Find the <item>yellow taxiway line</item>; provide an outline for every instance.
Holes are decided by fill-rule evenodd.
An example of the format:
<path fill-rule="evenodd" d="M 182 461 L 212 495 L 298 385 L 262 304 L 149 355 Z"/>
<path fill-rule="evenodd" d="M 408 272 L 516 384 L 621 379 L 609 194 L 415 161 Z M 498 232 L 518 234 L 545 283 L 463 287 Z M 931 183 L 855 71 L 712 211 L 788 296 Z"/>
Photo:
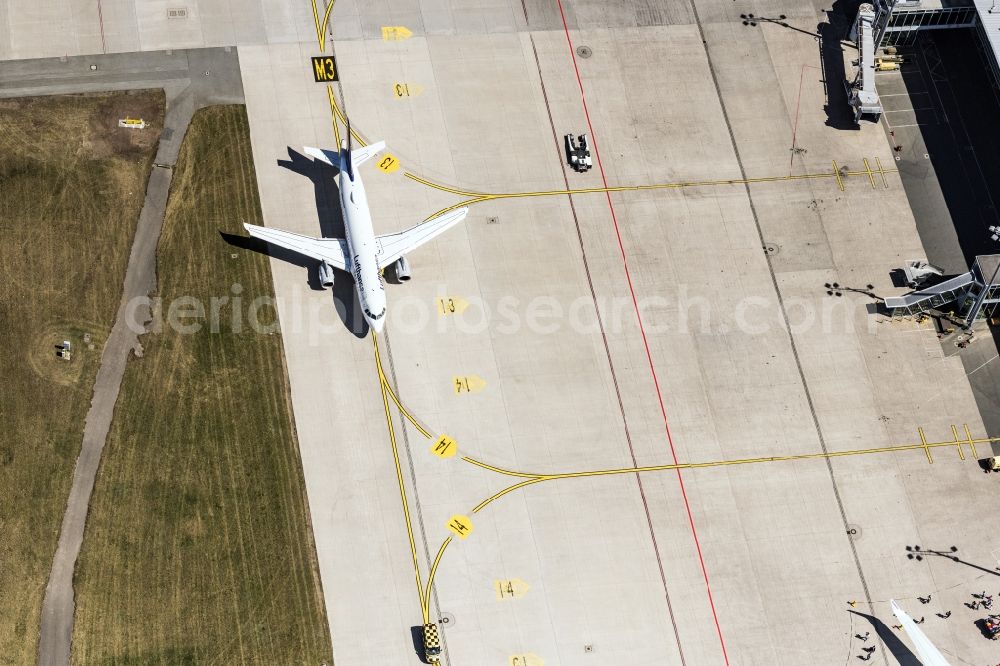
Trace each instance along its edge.
<path fill-rule="evenodd" d="M 406 490 L 399 455 L 387 389 L 387 382 L 381 367 L 381 363 L 378 361 L 377 365 L 384 408 L 398 485 L 404 516 L 405 525 L 409 542 L 416 585 L 419 599 L 423 610 L 424 590 L 421 576 L 418 556 Z M 371 331 L 376 360 L 380 358 L 379 353 L 377 333 Z M 423 613 L 426 621 L 427 613 Z"/>
<path fill-rule="evenodd" d="M 438 567 L 446 549 L 452 541 L 453 537 L 449 536 L 442 543 L 433 561 L 422 601 L 422 609 L 424 624 L 428 623 L 430 612 L 430 597 L 431 591 Z"/>
<path fill-rule="evenodd" d="M 491 503 L 516 490 L 534 483 L 563 479 L 592 477 L 683 469 L 695 469 L 799 460 L 826 459 L 851 456 L 919 450 L 924 450 L 929 464 L 933 462 L 929 449 L 941 447 L 955 447 L 961 460 L 965 460 L 962 444 L 969 444 L 975 458 L 976 454 L 975 445 L 1000 441 L 1000 437 L 988 437 L 973 439 L 967 424 L 965 428 L 966 435 L 964 439 L 959 437 L 957 428 L 952 426 L 953 439 L 928 443 L 922 427 L 918 429 L 921 442 L 883 447 L 779 456 L 773 456 L 692 463 L 684 463 L 557 473 L 533 473 L 513 471 L 493 466 L 468 456 L 463 456 L 462 460 L 470 464 L 503 475 L 528 479 L 511 485 L 482 501 L 473 509 L 473 513 L 477 513 Z"/>
<path fill-rule="evenodd" d="M 1000 441 L 1000 437 L 973 438 L 967 424 L 964 438 L 959 436 L 957 427 L 952 426 L 953 439 L 934 442 L 927 441 L 923 428 L 918 428 L 920 442 L 851 450 L 746 458 L 712 461 L 683 463 L 552 473 L 517 471 L 489 464 L 470 456 L 460 458 L 466 463 L 504 476 L 526 479 L 500 491 L 475 507 L 472 513 L 476 513 L 490 503 L 514 490 L 537 482 L 573 478 L 578 478 L 661 471 L 707 468 L 802 460 L 825 459 L 853 456 L 923 450 L 929 463 L 934 463 L 929 450 L 942 447 L 955 447 L 961 460 L 965 459 L 962 446 L 968 444 L 974 457 L 978 457 L 975 445 Z M 381 361 L 377 357 L 376 362 L 383 385 L 383 389 L 402 414 L 426 439 L 433 440 L 434 436 L 405 406 L 395 393 L 382 370 Z"/>
<path fill-rule="evenodd" d="M 518 489 L 544 481 L 683 469 L 691 469 L 770 462 L 826 458 L 923 449 L 931 463 L 930 449 L 943 446 L 956 446 L 960 457 L 964 460 L 962 444 L 968 444 L 976 457 L 976 443 L 1000 442 L 1000 438 L 973 438 L 966 424 L 966 439 L 959 439 L 957 428 L 952 427 L 954 440 L 929 443 L 920 428 L 921 443 L 846 451 L 752 458 L 696 463 L 686 463 L 545 474 L 514 471 L 491 465 L 468 456 L 461 458 L 467 463 L 499 474 L 523 479 L 490 496 L 474 507 L 472 512 L 477 513 L 493 502 Z M 506 199 L 687 188 L 825 179 L 834 178 L 840 191 L 844 191 L 844 177 L 867 176 L 874 190 L 876 172 L 887 187 L 885 175 L 898 170 L 883 168 L 880 160 L 876 158 L 877 169 L 872 169 L 866 157 L 863 171 L 841 171 L 834 160 L 832 172 L 828 172 L 735 179 L 725 179 L 639 185 L 629 185 L 521 192 L 485 193 L 437 183 L 405 170 L 404 176 L 427 187 L 466 198 L 427 217 L 428 220 L 457 208 L 487 201 Z M 440 563 L 453 537 L 447 537 L 441 545 L 433 561 L 426 586 L 422 580 L 418 555 L 390 406 L 390 400 L 424 438 L 435 438 L 405 407 L 392 389 L 382 367 L 377 336 L 372 332 L 373 346 L 386 420 L 414 571 L 414 576 L 424 622 L 429 622 L 431 588 Z M 326 34 L 335 0 L 330 1 L 320 19 L 316 0 L 311 0 L 318 44 L 323 53 L 326 49 Z M 339 121 L 349 128 L 347 119 L 337 103 L 332 85 L 327 85 L 327 91 L 337 146 L 341 143 Z M 368 143 L 356 129 L 350 127 L 350 134 L 361 147 Z"/>
<path fill-rule="evenodd" d="M 977 456 L 976 445 L 1000 441 L 997 437 L 973 438 L 969 426 L 964 425 L 965 436 L 961 438 L 957 427 L 952 426 L 952 439 L 933 442 L 929 442 L 922 428 L 918 428 L 920 442 L 840 451 L 757 457 L 711 461 L 548 473 L 512 470 L 487 463 L 470 456 L 460 458 L 466 463 L 503 476 L 513 477 L 519 480 L 482 500 L 472 509 L 471 514 L 478 514 L 488 506 L 509 494 L 528 486 L 547 481 L 667 471 L 682 469 L 699 469 L 789 461 L 827 459 L 852 456 L 923 450 L 929 463 L 933 463 L 930 449 L 954 446 L 961 460 L 965 460 L 963 445 L 968 445 L 975 460 Z M 454 538 L 449 536 L 441 544 L 432 562 L 426 584 L 422 581 L 415 539 L 389 403 L 395 404 L 401 415 L 427 440 L 435 439 L 432 431 L 422 424 L 401 401 L 391 386 L 382 364 L 377 336 L 373 331 L 373 349 L 399 488 L 419 599 L 424 623 L 430 622 L 430 597 L 435 578 L 445 553 Z"/>
<path fill-rule="evenodd" d="M 470 198 L 435 212 L 425 218 L 426 221 L 460 207 L 468 206 L 485 201 L 519 198 L 641 191 L 752 184 L 806 180 L 835 179 L 841 192 L 845 190 L 843 182 L 845 177 L 868 176 L 874 188 L 874 174 L 880 174 L 884 180 L 886 173 L 895 173 L 892 169 L 871 169 L 865 157 L 866 170 L 854 171 L 841 171 L 836 168 L 829 172 L 757 177 L 742 179 L 725 179 L 694 181 L 684 181 L 667 183 L 602 187 L 499 193 L 466 193 Z M 461 194 L 461 190 L 413 176 L 408 171 L 405 175 L 432 188 L 451 193 Z"/>

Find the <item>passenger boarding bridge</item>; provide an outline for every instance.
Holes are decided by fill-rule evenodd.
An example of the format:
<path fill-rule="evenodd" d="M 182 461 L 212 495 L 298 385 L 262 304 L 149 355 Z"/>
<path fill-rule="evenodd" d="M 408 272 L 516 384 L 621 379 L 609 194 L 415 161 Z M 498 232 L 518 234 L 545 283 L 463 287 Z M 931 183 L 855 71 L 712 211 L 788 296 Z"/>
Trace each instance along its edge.
<path fill-rule="evenodd" d="M 879 117 L 881 107 L 874 84 L 874 74 L 877 69 L 877 51 L 888 46 L 909 46 L 915 44 L 920 31 L 965 28 L 973 30 L 996 94 L 1000 92 L 1000 0 L 873 0 L 862 5 L 850 35 L 858 46 L 859 56 L 854 81 L 848 86 L 849 98 L 857 119 L 867 116 Z M 915 286 L 917 290 L 903 296 L 886 298 L 884 304 L 891 316 L 911 316 L 934 311 L 948 315 L 968 329 L 979 319 L 996 316 L 1000 299 L 1000 255 L 982 255 L 977 257 L 969 272 L 932 284 L 927 280 Z M 908 274 L 916 272 L 927 278 L 930 267 L 920 262 L 910 262 Z"/>
<path fill-rule="evenodd" d="M 855 63 L 857 69 L 854 80 L 847 88 L 849 103 L 854 110 L 855 122 L 859 122 L 865 115 L 877 122 L 883 110 L 875 86 L 875 55 L 876 47 L 885 24 L 885 19 L 891 12 L 891 5 L 886 9 L 877 9 L 871 4 L 865 3 L 860 6 L 856 20 L 848 37 L 858 45 L 859 58 Z"/>
<path fill-rule="evenodd" d="M 885 298 L 885 306 L 891 316 L 912 316 L 933 311 L 954 313 L 953 316 L 963 320 L 963 326 L 968 329 L 980 318 L 993 317 L 1000 302 L 1000 281 L 997 276 L 1000 271 L 1000 255 L 983 255 L 977 257 L 972 269 L 966 273 L 902 296 Z"/>
<path fill-rule="evenodd" d="M 883 0 L 874 0 L 862 4 L 848 37 L 857 45 L 859 57 L 854 63 L 856 68 L 852 79 L 845 82 L 849 103 L 854 111 L 856 123 L 865 117 L 877 122 L 882 114 L 882 106 L 875 85 L 875 74 L 878 69 L 878 50 L 885 47 L 913 45 L 920 31 L 956 28 L 975 28 L 978 43 L 991 72 L 994 86 L 1000 92 L 1000 0 Z"/>

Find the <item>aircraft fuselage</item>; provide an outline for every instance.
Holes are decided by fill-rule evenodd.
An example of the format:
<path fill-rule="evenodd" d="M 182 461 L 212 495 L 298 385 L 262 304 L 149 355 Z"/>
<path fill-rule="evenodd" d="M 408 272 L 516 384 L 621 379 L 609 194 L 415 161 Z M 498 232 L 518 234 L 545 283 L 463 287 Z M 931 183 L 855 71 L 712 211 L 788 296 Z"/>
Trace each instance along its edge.
<path fill-rule="evenodd" d="M 355 171 L 352 179 L 348 171 L 342 169 L 339 175 L 339 189 L 345 227 L 345 237 L 349 249 L 351 264 L 351 272 L 355 282 L 356 291 L 367 323 L 375 332 L 381 332 L 385 322 L 386 308 L 386 300 L 384 280 L 378 266 L 377 255 L 379 249 L 378 242 L 374 232 L 364 186 L 359 172 Z"/>

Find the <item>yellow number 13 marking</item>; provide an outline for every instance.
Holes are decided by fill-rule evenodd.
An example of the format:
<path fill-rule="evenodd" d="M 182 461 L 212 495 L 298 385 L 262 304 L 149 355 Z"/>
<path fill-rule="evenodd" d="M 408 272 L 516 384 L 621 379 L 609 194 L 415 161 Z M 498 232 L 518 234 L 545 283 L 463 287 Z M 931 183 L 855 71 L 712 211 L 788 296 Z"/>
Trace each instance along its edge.
<path fill-rule="evenodd" d="M 399 168 L 400 164 L 397 158 L 390 154 L 385 154 L 377 165 L 379 169 L 386 173 L 392 173 Z"/>

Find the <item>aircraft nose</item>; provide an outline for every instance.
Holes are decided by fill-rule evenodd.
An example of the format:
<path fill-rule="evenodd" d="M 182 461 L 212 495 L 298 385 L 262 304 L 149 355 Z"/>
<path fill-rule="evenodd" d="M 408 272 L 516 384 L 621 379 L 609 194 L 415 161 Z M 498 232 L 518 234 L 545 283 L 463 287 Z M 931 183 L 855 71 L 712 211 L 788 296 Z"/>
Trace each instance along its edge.
<path fill-rule="evenodd" d="M 381 333 L 384 327 L 385 319 L 384 317 L 376 320 L 369 319 L 368 322 L 370 327 L 377 333 Z"/>

